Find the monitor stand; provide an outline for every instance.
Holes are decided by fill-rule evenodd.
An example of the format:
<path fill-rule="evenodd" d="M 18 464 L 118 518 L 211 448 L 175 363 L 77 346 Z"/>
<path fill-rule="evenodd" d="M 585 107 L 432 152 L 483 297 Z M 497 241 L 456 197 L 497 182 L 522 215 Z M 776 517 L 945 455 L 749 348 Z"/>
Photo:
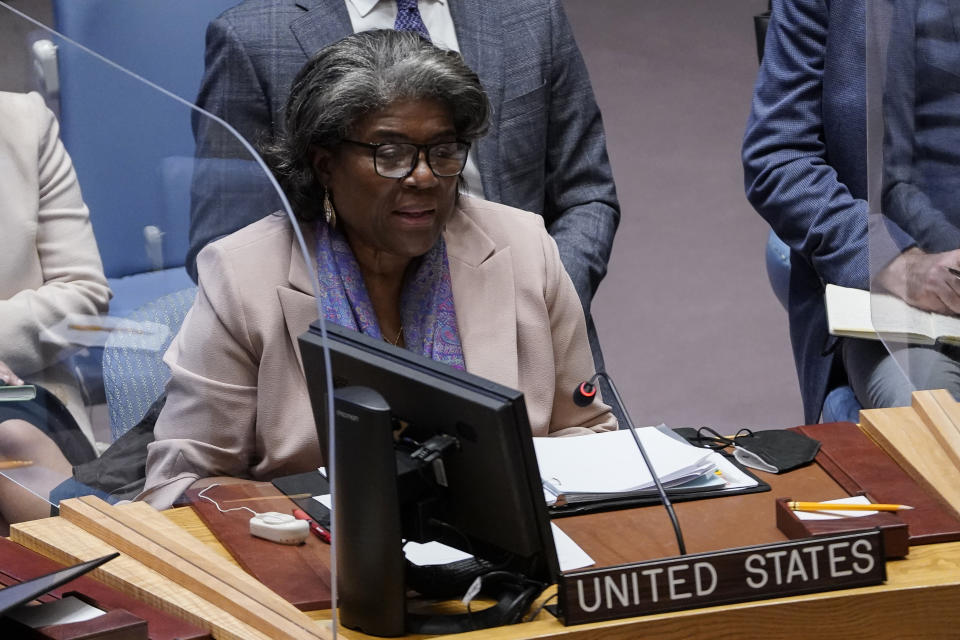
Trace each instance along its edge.
<path fill-rule="evenodd" d="M 411 469 L 411 458 L 403 453 L 399 465 L 393 437 L 393 423 L 389 406 L 379 393 L 367 387 L 343 387 L 335 391 L 335 445 L 332 454 L 335 472 L 333 524 L 338 578 L 339 618 L 344 626 L 375 636 L 388 637 L 410 633 L 431 634 L 455 633 L 495 626 L 516 621 L 545 586 L 505 572 L 500 580 L 489 580 L 498 587 L 492 595 L 498 604 L 472 614 L 432 616 L 407 612 L 405 560 L 402 548 L 401 491 L 406 505 L 413 499 L 424 512 L 429 512 L 431 488 L 421 478 L 430 474 L 429 469 Z M 489 573 L 490 568 L 481 566 L 482 573 Z M 421 487 L 411 486 L 416 478 Z"/>

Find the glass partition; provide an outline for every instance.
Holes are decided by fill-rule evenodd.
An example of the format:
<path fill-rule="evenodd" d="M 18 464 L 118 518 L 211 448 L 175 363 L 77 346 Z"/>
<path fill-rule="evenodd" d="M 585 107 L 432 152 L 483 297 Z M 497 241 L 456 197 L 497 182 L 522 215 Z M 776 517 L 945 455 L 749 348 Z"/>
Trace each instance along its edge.
<path fill-rule="evenodd" d="M 551 335 L 553 321 L 526 341 L 563 341 L 558 358 L 532 380 L 521 378 L 513 317 L 493 336 L 487 310 L 515 294 L 512 268 L 555 274 L 562 268 L 558 255 L 537 250 L 531 266 L 493 260 L 494 275 L 463 275 L 492 255 L 491 240 L 478 229 L 498 216 L 458 194 L 471 136 L 483 129 L 486 108 L 476 76 L 458 67 L 449 70 L 463 82 L 475 82 L 456 118 L 434 98 L 423 98 L 411 112 L 402 98 L 371 114 L 355 108 L 323 139 L 317 122 L 327 114 L 316 101 L 329 75 L 310 76 L 291 108 L 299 122 L 286 124 L 287 140 L 258 139 L 258 151 L 225 122 L 183 99 L 197 94 L 203 57 L 174 59 L 181 50 L 202 50 L 198 42 L 124 36 L 123 51 L 99 52 L 117 46 L 98 19 L 92 32 L 79 20 L 58 17 L 59 34 L 0 2 L 3 19 L 28 22 L 44 93 L 0 95 L 0 107 L 21 119 L 0 118 L 4 138 L 48 145 L 37 166 L 39 206 L 23 233 L 38 265 L 0 305 L 27 299 L 19 335 L 2 335 L 0 358 L 54 403 L 62 386 L 67 412 L 56 422 L 47 404 L 27 421 L 0 414 L 2 437 L 12 421 L 29 442 L 0 452 L 0 461 L 24 463 L 1 470 L 0 513 L 13 522 L 26 514 L 7 505 L 32 503 L 37 519 L 68 498 L 93 494 L 108 501 L 143 500 L 158 508 L 202 504 L 216 519 L 232 510 L 267 538 L 287 535 L 261 517 L 268 506 L 248 506 L 228 485 L 235 478 L 292 485 L 308 476 L 306 488 L 285 491 L 307 499 L 323 484 L 316 469 L 326 461 L 329 502 L 298 505 L 333 527 L 330 586 L 334 603 L 340 591 L 344 623 L 371 633 L 450 632 L 518 621 L 559 570 L 530 433 L 601 431 L 614 425 L 606 405 L 577 404 L 569 392 L 593 372 L 584 326 L 572 337 Z M 562 325 L 583 314 L 574 291 L 562 281 L 519 285 Z M 480 576 L 491 581 L 457 618 L 435 617 L 428 599 L 411 605 L 427 615 L 409 615 L 408 586 L 427 596 L 460 598 Z M 380 276 L 391 266 L 402 292 L 384 295 Z M 194 72 L 183 84 L 155 66 L 164 63 Z M 556 392 L 525 396 L 516 387 L 541 392 L 541 376 L 555 376 Z M 448 542 L 441 557 L 410 542 Z M 120 4 L 143 24 L 147 3 Z M 37 403 L 9 396 L 0 409 Z M 415 550 L 426 556 L 420 569 L 406 561 Z M 430 47 L 438 64 L 459 65 Z M 432 566 L 455 558 L 460 563 L 445 571 Z M 380 611 L 389 607 L 394 618 L 382 627 Z M 376 143 L 386 125 L 394 138 Z M 406 33 L 409 52 L 422 44 Z M 187 10 L 177 2 L 159 11 Z M 57 197 L 72 198 L 68 213 Z M 538 245 L 546 235 L 532 225 Z"/>
<path fill-rule="evenodd" d="M 315 263 L 277 182 L 258 153 L 225 122 L 193 106 L 203 68 L 203 22 L 182 30 L 178 15 L 197 3 L 84 3 L 98 15 L 54 21 L 68 30 L 61 34 L 0 1 L 0 20 L 21 35 L 30 60 L 30 91 L 0 85 L 0 167 L 19 176 L 13 198 L 2 197 L 4 280 L 0 288 L 0 385 L 0 513 L 6 523 L 43 517 L 67 498 L 94 494 L 112 503 L 138 498 L 161 508 L 185 504 L 181 495 L 199 477 L 247 478 L 266 482 L 276 476 L 315 471 L 321 463 L 315 424 L 298 359 L 297 339 L 317 317 Z M 139 75 L 99 52 L 117 46 L 108 30 L 85 27 L 109 24 L 113 11 L 138 13 L 139 27 L 152 26 L 158 33 L 125 35 L 122 60 Z M 196 233 L 201 220 L 221 220 L 228 229 L 233 219 L 261 221 L 219 242 Z M 184 266 L 198 254 L 198 284 Z M 263 433 L 270 433 L 275 449 L 263 450 Z M 267 246 L 249 253 L 240 249 L 245 243 Z M 220 11 L 210 2 L 208 21 Z M 179 59 L 185 48 L 194 57 Z"/>
<path fill-rule="evenodd" d="M 892 385 L 905 381 L 912 390 L 949 388 L 956 394 L 960 362 L 960 211 L 960 11 L 954 3 L 943 0 L 870 0 L 867 4 L 867 30 L 868 160 L 870 220 L 869 239 L 871 262 L 871 316 L 885 348 L 888 367 L 884 373 Z"/>

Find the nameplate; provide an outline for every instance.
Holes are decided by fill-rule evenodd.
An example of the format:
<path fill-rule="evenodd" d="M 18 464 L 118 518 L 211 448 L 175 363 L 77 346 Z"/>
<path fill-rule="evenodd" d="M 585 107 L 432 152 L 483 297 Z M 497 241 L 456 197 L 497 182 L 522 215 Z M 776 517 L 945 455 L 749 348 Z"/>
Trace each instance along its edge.
<path fill-rule="evenodd" d="M 724 604 L 879 584 L 886 579 L 882 533 L 874 529 L 864 531 L 690 555 L 567 573 L 562 575 L 558 583 L 560 614 L 564 624 L 569 625 Z"/>

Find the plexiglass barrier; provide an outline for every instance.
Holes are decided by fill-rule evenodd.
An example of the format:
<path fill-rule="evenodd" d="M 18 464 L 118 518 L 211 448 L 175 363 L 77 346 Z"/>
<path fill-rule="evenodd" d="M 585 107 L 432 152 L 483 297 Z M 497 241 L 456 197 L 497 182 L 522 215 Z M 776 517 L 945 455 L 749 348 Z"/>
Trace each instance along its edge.
<path fill-rule="evenodd" d="M 458 60 L 409 32 L 362 33 L 315 63 L 292 88 L 284 122 L 245 132 L 258 151 L 225 122 L 193 105 L 203 67 L 201 28 L 169 34 L 169 44 L 124 35 L 120 49 L 98 19 L 62 19 L 65 35 L 31 22 L 33 48 L 47 56 L 36 67 L 58 76 L 47 96 L 3 94 L 0 109 L 17 113 L 1 122 L 3 139 L 50 145 L 36 168 L 38 205 L 23 234 L 36 264 L 0 305 L 27 300 L 18 335 L 3 338 L 0 358 L 42 394 L 58 371 L 67 411 L 57 423 L 48 404 L 10 394 L 0 405 L 2 459 L 21 466 L 1 469 L 0 510 L 8 522 L 41 517 L 68 498 L 93 494 L 113 503 L 134 499 L 163 509 L 190 502 L 209 518 L 258 519 L 270 501 L 237 492 L 233 478 L 262 483 L 308 476 L 305 488 L 286 491 L 333 531 L 328 582 L 345 624 L 380 636 L 412 631 L 444 633 L 519 621 L 559 569 L 531 435 L 575 435 L 611 429 L 616 421 L 602 402 L 576 403 L 570 392 L 594 373 L 582 310 L 542 224 L 519 224 L 536 251 L 509 253 L 518 213 L 458 195 L 470 145 L 484 131 L 489 107 L 478 78 Z M 161 17 L 143 19 L 150 9 L 175 14 L 197 4 L 135 2 L 103 5 L 160 29 Z M 428 600 L 462 597 L 475 580 L 484 587 L 457 617 L 435 616 Z M 196 58 L 176 61 L 175 68 L 194 69 L 187 82 L 166 77 L 173 51 L 196 50 Z M 513 313 L 514 297 L 548 319 L 529 328 Z M 284 537 L 283 522 L 255 521 L 250 526 L 267 537 Z M 313 500 L 323 462 L 331 496 L 325 507 Z M 412 545 L 436 540 L 460 549 L 451 557 Z M 295 568 L 309 571 L 326 564 L 303 556 Z M 3 20 L 30 20 L 0 2 Z M 70 196 L 74 210 L 67 215 L 53 198 Z M 554 359 L 530 357 L 537 348 L 557 353 Z M 409 587 L 427 598 L 408 603 Z M 384 74 L 373 82 L 356 82 L 363 75 Z M 17 407 L 33 407 L 33 415 L 11 413 Z M 286 132 L 273 140 L 267 127 Z M 43 163 L 58 159 L 56 173 Z"/>
<path fill-rule="evenodd" d="M 869 203 L 870 207 L 869 241 L 871 268 L 871 316 L 884 348 L 861 360 L 873 368 L 871 382 L 876 392 L 896 399 L 885 406 L 909 404 L 911 390 L 948 389 L 956 398 L 960 392 L 960 195 L 960 4 L 946 0 L 870 0 L 867 4 L 867 83 Z"/>
<path fill-rule="evenodd" d="M 197 501 L 198 479 L 240 478 L 267 483 L 276 476 L 315 471 L 322 464 L 314 419 L 299 362 L 297 339 L 317 317 L 315 263 L 276 179 L 253 147 L 225 122 L 193 105 L 203 70 L 203 33 L 207 22 L 230 3 L 198 9 L 195 3 L 85 3 L 58 8 L 71 15 L 54 15 L 62 34 L 0 2 L 0 18 L 11 32 L 26 34 L 21 46 L 31 55 L 34 93 L 12 92 L 0 85 L 0 166 L 5 180 L 2 211 L 4 235 L 0 295 L 0 376 L 0 512 L 5 524 L 47 516 L 65 499 L 93 494 L 111 503 L 137 499 L 161 508 Z M 270 248 L 247 254 L 239 248 L 245 243 L 266 243 Z M 208 246 L 255 220 L 254 226 Z M 186 266 L 197 262 L 196 282 Z M 118 59 L 101 54 L 113 49 Z"/>

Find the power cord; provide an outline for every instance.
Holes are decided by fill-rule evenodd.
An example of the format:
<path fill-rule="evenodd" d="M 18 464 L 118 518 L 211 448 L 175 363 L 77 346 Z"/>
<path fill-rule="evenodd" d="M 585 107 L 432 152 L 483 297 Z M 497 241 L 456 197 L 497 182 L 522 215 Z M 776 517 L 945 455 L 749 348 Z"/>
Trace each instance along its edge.
<path fill-rule="evenodd" d="M 550 601 L 555 599 L 558 597 L 558 593 L 556 592 L 545 599 L 533 612 L 527 619 L 526 622 L 531 622 L 535 620 Z"/>

